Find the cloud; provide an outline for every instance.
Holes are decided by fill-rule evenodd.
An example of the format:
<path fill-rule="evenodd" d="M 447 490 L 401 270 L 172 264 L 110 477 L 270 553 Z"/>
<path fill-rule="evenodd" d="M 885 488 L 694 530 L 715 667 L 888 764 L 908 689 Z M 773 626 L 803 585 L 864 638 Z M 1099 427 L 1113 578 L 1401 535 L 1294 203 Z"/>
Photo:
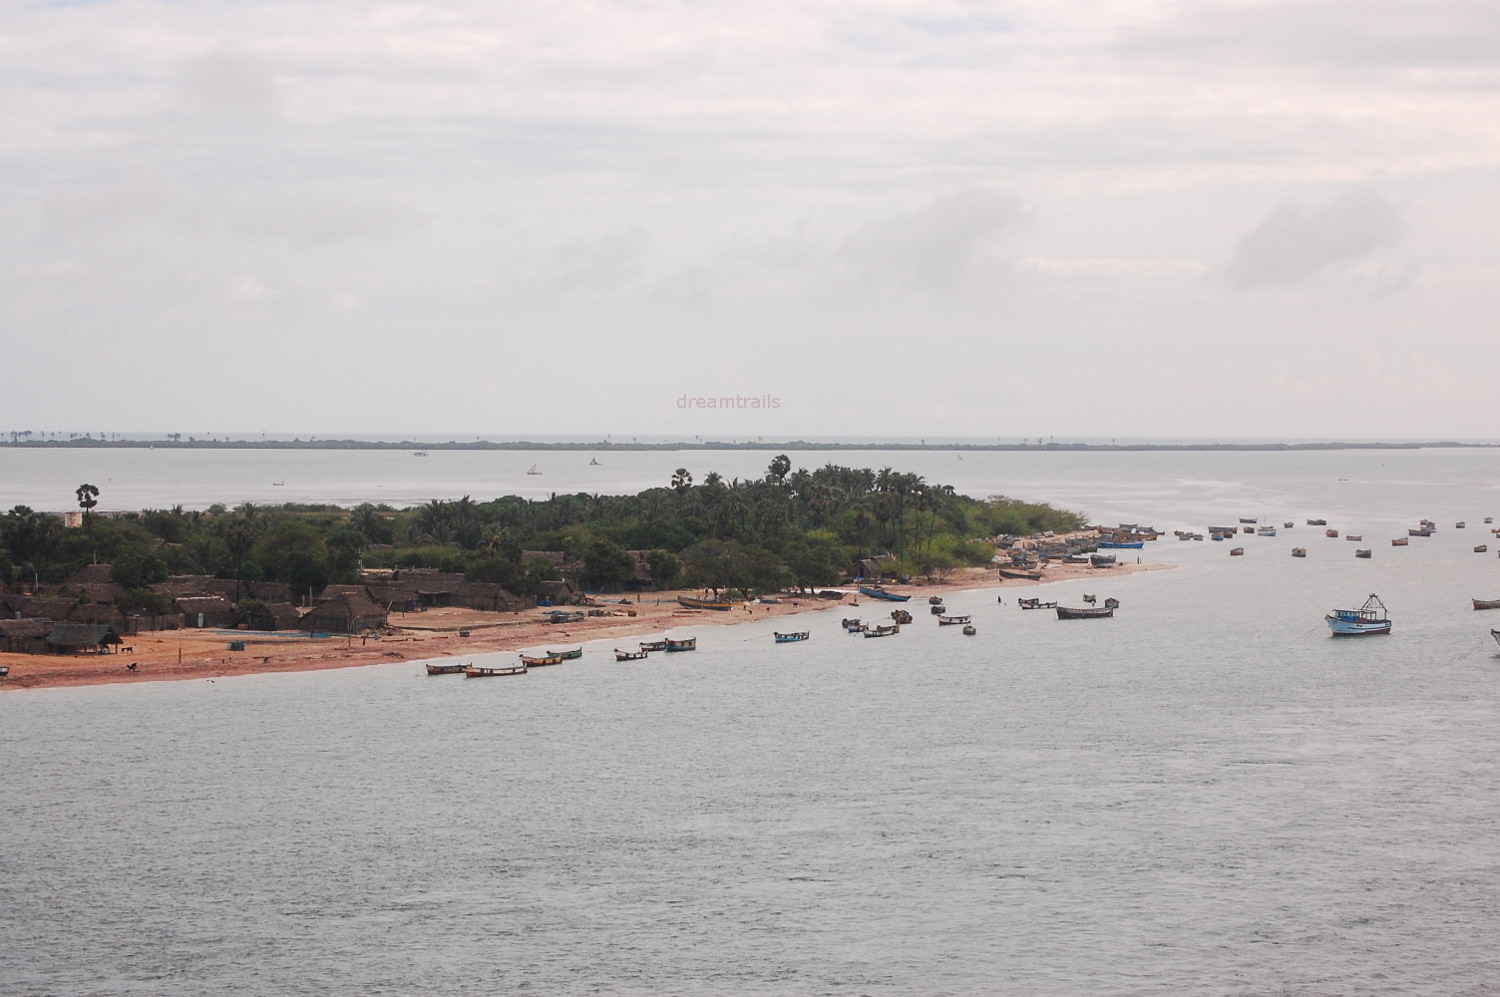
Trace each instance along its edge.
<path fill-rule="evenodd" d="M 1026 224 L 1030 213 L 1016 196 L 981 187 L 968 187 L 936 198 L 916 211 L 888 216 L 870 223 L 850 235 L 837 252 L 842 262 L 864 281 L 879 288 L 915 288 L 933 291 L 949 289 L 962 284 L 991 262 L 987 253 L 1000 237 Z"/>
<path fill-rule="evenodd" d="M 1396 207 L 1370 191 L 1349 191 L 1324 204 L 1306 209 L 1290 202 L 1279 203 L 1256 226 L 1239 239 L 1226 272 L 1232 283 L 1242 287 L 1306 283 L 1325 275 L 1340 265 L 1353 263 L 1397 242 L 1404 236 L 1407 227 Z"/>
<path fill-rule="evenodd" d="M 268 64 L 255 56 L 232 48 L 221 49 L 185 60 L 178 68 L 177 92 L 188 111 L 221 119 L 269 119 L 278 113 L 280 100 L 276 81 Z"/>

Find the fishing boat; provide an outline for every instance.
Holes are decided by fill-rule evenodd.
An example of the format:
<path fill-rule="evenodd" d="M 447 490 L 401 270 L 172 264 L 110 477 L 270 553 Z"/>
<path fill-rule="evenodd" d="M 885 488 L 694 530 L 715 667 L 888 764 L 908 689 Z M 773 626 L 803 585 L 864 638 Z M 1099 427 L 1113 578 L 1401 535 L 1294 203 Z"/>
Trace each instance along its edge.
<path fill-rule="evenodd" d="M 1104 603 L 1105 608 L 1114 609 L 1120 607 L 1120 601 L 1116 598 L 1111 597 L 1106 599 Z"/>
<path fill-rule="evenodd" d="M 956 615 L 954 616 L 938 616 L 938 623 L 940 626 L 953 625 L 965 625 L 971 622 L 971 615 Z"/>
<path fill-rule="evenodd" d="M 1306 548 L 1296 547 L 1292 549 L 1291 556 L 1295 558 L 1305 558 L 1307 555 Z"/>
<path fill-rule="evenodd" d="M 1360 548 L 1355 550 L 1355 558 L 1370 559 L 1372 556 L 1372 550 L 1367 548 Z"/>
<path fill-rule="evenodd" d="M 1426 527 L 1415 529 L 1408 529 L 1408 537 L 1428 537 L 1432 536 L 1433 532 L 1432 528 Z"/>
<path fill-rule="evenodd" d="M 1474 610 L 1500 609 L 1500 599 L 1487 600 L 1474 598 L 1472 601 Z"/>
<path fill-rule="evenodd" d="M 426 674 L 430 676 L 454 674 L 463 674 L 468 666 L 466 663 L 426 663 Z"/>
<path fill-rule="evenodd" d="M 545 614 L 548 618 L 547 622 L 554 624 L 559 624 L 581 622 L 585 619 L 585 613 L 578 611 L 551 610 Z"/>
<path fill-rule="evenodd" d="M 775 643 L 787 643 L 804 641 L 810 639 L 810 632 L 808 631 L 786 633 L 776 632 L 773 634 Z"/>
<path fill-rule="evenodd" d="M 523 664 L 528 667 L 536 667 L 560 664 L 563 659 L 561 657 L 553 655 L 529 656 L 522 654 L 520 658 Z"/>
<path fill-rule="evenodd" d="M 1286 529 L 1290 529 L 1294 528 L 1294 523 L 1291 521 L 1284 521 L 1282 525 Z"/>
<path fill-rule="evenodd" d="M 680 596 L 676 599 L 682 607 L 690 609 L 725 611 L 732 609 L 735 605 L 734 601 L 719 599 L 706 599 L 684 596 Z"/>
<path fill-rule="evenodd" d="M 1331 538 L 1338 538 L 1340 532 L 1336 529 L 1329 529 L 1325 531 L 1325 536 Z"/>
<path fill-rule="evenodd" d="M 929 604 L 936 605 L 943 603 L 943 597 L 937 595 L 933 595 L 928 598 Z"/>
<path fill-rule="evenodd" d="M 665 642 L 665 651 L 670 652 L 676 652 L 691 651 L 696 649 L 696 637 L 691 638 L 679 639 L 667 639 Z"/>
<path fill-rule="evenodd" d="M 1362 534 L 1345 534 L 1345 540 L 1353 542 L 1362 542 Z"/>
<path fill-rule="evenodd" d="M 892 610 L 890 616 L 893 621 L 898 624 L 909 624 L 913 622 L 913 618 L 911 613 L 903 609 Z"/>
<path fill-rule="evenodd" d="M 1493 517 L 1489 516 L 1485 516 L 1483 520 L 1483 524 L 1493 524 Z"/>
<path fill-rule="evenodd" d="M 1067 620 L 1097 618 L 1109 618 L 1113 616 L 1114 607 L 1090 607 L 1078 608 L 1059 606 L 1054 607 L 1058 620 Z"/>
<path fill-rule="evenodd" d="M 414 451 L 412 456 L 421 457 L 425 457 L 429 456 L 428 451 L 422 450 L 420 451 Z"/>
<path fill-rule="evenodd" d="M 1116 555 L 1090 554 L 1090 563 L 1092 567 L 1113 567 L 1116 563 Z"/>
<path fill-rule="evenodd" d="M 1259 521 L 1257 517 L 1239 517 L 1239 523 L 1244 524 L 1255 524 Z"/>
<path fill-rule="evenodd" d="M 1487 545 L 1481 544 L 1482 545 L 1477 545 L 1473 548 L 1473 552 L 1478 553 L 1487 553 Z"/>
<path fill-rule="evenodd" d="M 1457 521 L 1454 525 L 1454 529 L 1462 529 L 1466 528 L 1466 521 Z"/>
<path fill-rule="evenodd" d="M 639 646 L 642 652 L 664 651 L 666 646 L 666 640 L 659 640 L 650 642 L 640 642 Z"/>
<path fill-rule="evenodd" d="M 910 599 L 910 595 L 903 595 L 891 592 L 880 586 L 868 586 L 860 585 L 857 590 L 862 594 L 874 598 L 890 601 L 906 602 Z"/>
<path fill-rule="evenodd" d="M 614 649 L 615 660 L 619 662 L 645 659 L 649 657 L 649 652 L 645 650 L 635 652 L 625 651 Z"/>
<path fill-rule="evenodd" d="M 555 656 L 562 660 L 572 660 L 581 659 L 583 652 L 582 646 L 575 649 L 562 651 L 547 650 L 546 656 L 551 657 Z"/>
<path fill-rule="evenodd" d="M 590 463 L 589 461 L 589 466 L 601 466 L 600 462 L 595 458 L 591 458 Z"/>
<path fill-rule="evenodd" d="M 543 472 L 539 472 L 538 465 L 534 464 L 525 472 L 529 475 L 539 475 Z"/>
<path fill-rule="evenodd" d="M 1043 578 L 1041 572 L 1037 571 L 1029 571 L 1003 567 L 998 569 L 999 575 L 1003 578 L 1015 580 L 1028 580 L 1039 581 Z"/>
<path fill-rule="evenodd" d="M 1334 636 L 1353 636 L 1387 634 L 1391 631 L 1392 623 L 1388 616 L 1386 608 L 1376 595 L 1372 593 L 1360 609 L 1337 609 L 1328 613 L 1325 618 Z"/>
<path fill-rule="evenodd" d="M 1326 520 L 1321 518 L 1316 519 L 1306 519 L 1306 525 L 1313 526 L 1326 526 Z"/>
<path fill-rule="evenodd" d="M 930 613 L 935 616 L 938 616 L 946 613 L 946 607 L 941 604 L 930 606 Z"/>
<path fill-rule="evenodd" d="M 861 632 L 866 628 L 861 620 L 857 618 L 845 618 L 841 620 L 841 627 L 849 633 L 856 633 Z"/>
<path fill-rule="evenodd" d="M 1391 539 L 1391 546 L 1408 546 L 1408 538 L 1404 537 L 1400 537 Z"/>
<path fill-rule="evenodd" d="M 1230 550 L 1230 556 L 1242 556 L 1244 553 L 1244 547 L 1237 547 Z"/>
<path fill-rule="evenodd" d="M 1136 540 L 1130 541 L 1100 541 L 1097 546 L 1102 549 L 1142 549 L 1144 546 L 1144 541 Z"/>
<path fill-rule="evenodd" d="M 520 665 L 504 666 L 468 666 L 463 673 L 466 678 L 501 677 L 505 676 L 522 675 L 527 673 L 528 667 L 524 662 Z"/>
<path fill-rule="evenodd" d="M 1024 598 L 1017 600 L 1018 604 L 1022 610 L 1045 609 L 1057 607 L 1057 602 L 1044 602 L 1037 598 Z"/>
<path fill-rule="evenodd" d="M 900 625 L 892 625 L 888 626 L 882 625 L 864 630 L 864 637 L 869 638 L 890 636 L 900 633 Z"/>
<path fill-rule="evenodd" d="M 967 636 L 973 636 L 977 634 L 977 629 L 971 625 L 967 625 L 962 628 L 962 633 Z"/>
<path fill-rule="evenodd" d="M 1256 535 L 1266 537 L 1275 537 L 1278 533 L 1274 526 L 1268 524 L 1259 527 L 1256 532 Z"/>

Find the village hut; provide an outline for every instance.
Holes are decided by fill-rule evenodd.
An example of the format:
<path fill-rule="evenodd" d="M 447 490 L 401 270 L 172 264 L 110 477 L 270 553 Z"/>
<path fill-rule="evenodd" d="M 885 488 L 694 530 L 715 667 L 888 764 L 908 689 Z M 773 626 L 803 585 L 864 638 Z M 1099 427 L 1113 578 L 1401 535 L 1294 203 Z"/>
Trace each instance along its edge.
<path fill-rule="evenodd" d="M 524 608 L 532 608 L 535 604 L 535 598 L 529 597 L 524 599 L 510 592 L 498 583 L 471 582 L 466 580 L 454 595 L 454 604 L 474 609 L 495 612 L 515 611 Z"/>
<path fill-rule="evenodd" d="M 125 629 L 126 619 L 124 615 L 116 606 L 106 603 L 83 603 L 73 607 L 67 618 L 67 622 L 101 625 L 109 627 L 118 633 Z"/>
<path fill-rule="evenodd" d="M 121 637 L 109 626 L 68 622 L 55 624 L 45 639 L 48 652 L 60 654 L 74 654 L 82 652 L 106 653 L 109 646 L 122 644 Z"/>
<path fill-rule="evenodd" d="M 365 586 L 371 600 L 391 611 L 404 612 L 415 612 L 421 604 L 421 597 L 415 585 L 410 582 L 388 578 L 368 578 Z"/>
<path fill-rule="evenodd" d="M 233 626 L 237 616 L 234 606 L 221 596 L 212 595 L 208 596 L 187 596 L 176 598 L 173 603 L 178 612 L 182 613 L 187 627 L 223 628 Z"/>
<path fill-rule="evenodd" d="M 387 620 L 387 612 L 364 595 L 353 593 L 344 593 L 321 602 L 300 619 L 298 628 L 312 632 L 355 633 L 385 627 Z"/>
<path fill-rule="evenodd" d="M 248 629 L 259 631 L 286 631 L 299 629 L 300 614 L 290 602 L 259 603 L 240 619 Z"/>
<path fill-rule="evenodd" d="M 416 592 L 421 606 L 432 607 L 453 605 L 455 595 L 465 583 L 465 577 L 460 573 L 448 573 L 427 569 L 408 569 L 400 572 L 397 580 L 412 587 Z"/>
<path fill-rule="evenodd" d="M 49 622 L 33 619 L 9 620 L 0 620 L 0 652 L 11 653 L 41 654 L 48 652 L 46 637 L 54 625 Z"/>
<path fill-rule="evenodd" d="M 569 605 L 581 602 L 585 597 L 576 583 L 567 579 L 541 581 L 539 585 L 539 604 L 564 605 Z"/>

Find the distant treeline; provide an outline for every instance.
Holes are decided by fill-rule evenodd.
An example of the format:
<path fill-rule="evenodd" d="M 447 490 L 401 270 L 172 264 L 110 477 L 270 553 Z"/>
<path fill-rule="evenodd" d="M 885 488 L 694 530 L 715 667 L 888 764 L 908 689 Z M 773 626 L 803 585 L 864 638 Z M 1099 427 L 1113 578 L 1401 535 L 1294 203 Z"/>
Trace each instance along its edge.
<path fill-rule="evenodd" d="M 1495 448 L 1499 443 L 1444 441 L 1396 442 L 1311 442 L 1091 443 L 1055 441 L 976 443 L 838 441 L 834 442 L 717 440 L 686 442 L 621 442 L 605 440 L 591 442 L 491 441 L 486 440 L 437 442 L 303 438 L 260 440 L 185 437 L 154 440 L 142 440 L 83 435 L 70 438 L 36 438 L 34 433 L 10 432 L 0 439 L 0 448 L 52 448 L 313 450 L 512 451 L 715 451 L 719 450 L 808 451 L 894 451 L 993 452 L 1038 451 L 1047 452 L 1256 451 L 1279 452 L 1357 450 L 1408 450 L 1458 448 Z"/>
<path fill-rule="evenodd" d="M 0 579 L 16 587 L 61 583 L 89 563 L 108 563 L 139 611 L 151 611 L 149 586 L 179 573 L 284 582 L 300 593 L 356 579 L 360 568 L 433 568 L 531 595 L 559 574 L 559 561 L 588 589 L 693 587 L 764 592 L 835 584 L 876 562 L 885 576 L 943 576 L 957 567 L 988 564 L 996 551 L 986 537 L 1079 529 L 1083 515 L 997 496 L 980 501 L 907 473 L 830 465 L 811 471 L 799 469 L 782 453 L 760 478 L 727 480 L 714 472 L 697 481 L 682 467 L 663 485 L 632 495 L 558 494 L 546 499 L 436 500 L 407 510 L 366 503 L 353 508 L 296 503 L 187 511 L 180 507 L 103 516 L 93 513 L 100 491 L 89 484 L 77 489 L 83 525 L 66 529 L 61 518 L 18 505 L 0 518 Z"/>

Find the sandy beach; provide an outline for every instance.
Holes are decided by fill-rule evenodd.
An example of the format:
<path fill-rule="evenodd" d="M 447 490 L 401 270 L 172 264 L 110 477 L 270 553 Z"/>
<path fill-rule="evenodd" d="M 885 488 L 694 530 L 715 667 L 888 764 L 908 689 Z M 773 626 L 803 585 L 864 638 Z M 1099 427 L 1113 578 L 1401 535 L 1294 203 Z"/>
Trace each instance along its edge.
<path fill-rule="evenodd" d="M 377 640 L 342 635 L 313 637 L 294 633 L 187 629 L 127 635 L 116 653 L 63 655 L 0 654 L 0 665 L 9 666 L 9 677 L 0 678 L 0 691 L 126 682 L 206 679 L 251 674 L 328 669 L 506 651 L 537 652 L 614 638 L 626 649 L 634 649 L 637 639 L 689 626 L 733 624 L 824 611 L 883 620 L 896 605 L 850 594 L 839 600 L 785 596 L 780 603 L 755 603 L 728 611 L 686 611 L 675 601 L 678 594 L 697 595 L 702 593 L 673 591 L 613 597 L 601 607 L 620 615 L 596 616 L 561 626 L 543 620 L 541 610 L 499 613 L 449 607 L 390 615 L 390 631 Z M 909 607 L 915 615 L 926 613 L 928 596 L 980 588 L 1016 591 L 1007 602 L 1054 582 L 1092 576 L 1105 586 L 1110 579 L 1167 565 L 1122 563 L 1110 570 L 1058 563 L 1046 568 L 1046 581 L 1001 580 L 994 569 L 975 568 L 956 573 L 943 584 L 894 586 L 894 590 L 913 597 Z M 231 641 L 244 641 L 244 650 L 229 651 Z"/>

